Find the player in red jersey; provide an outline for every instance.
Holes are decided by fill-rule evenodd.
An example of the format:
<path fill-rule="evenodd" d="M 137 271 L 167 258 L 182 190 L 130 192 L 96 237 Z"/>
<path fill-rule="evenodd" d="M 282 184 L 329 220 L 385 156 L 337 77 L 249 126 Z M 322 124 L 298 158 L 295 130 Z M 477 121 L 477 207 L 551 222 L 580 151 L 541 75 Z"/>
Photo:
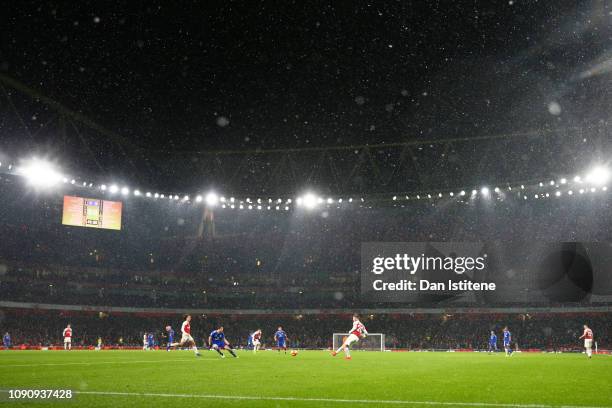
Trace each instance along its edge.
<path fill-rule="evenodd" d="M 590 358 L 592 357 L 593 334 L 593 332 L 585 323 L 583 327 L 584 328 L 583 335 L 578 338 L 580 339 L 584 339 L 584 346 L 586 351 L 586 355 Z"/>
<path fill-rule="evenodd" d="M 186 315 L 183 324 L 182 322 L 181 330 L 182 334 L 181 341 L 177 343 L 172 343 L 169 345 L 173 347 L 177 346 L 179 347 L 190 346 L 194 352 L 197 357 L 201 355 L 198 350 L 195 341 L 190 333 L 190 323 L 192 319 L 191 315 Z"/>
<path fill-rule="evenodd" d="M 261 329 L 257 329 L 251 336 L 252 338 L 253 350 L 255 354 L 259 349 L 261 345 L 261 341 L 262 333 Z"/>
<path fill-rule="evenodd" d="M 64 338 L 64 349 L 67 350 L 71 350 L 71 345 L 72 331 L 71 326 L 69 323 L 64 330 L 62 335 Z"/>
<path fill-rule="evenodd" d="M 345 354 L 345 359 L 350 360 L 351 358 L 349 346 L 353 343 L 358 342 L 360 338 L 365 338 L 368 333 L 364 325 L 360 322 L 359 317 L 356 313 L 353 317 L 353 325 L 348 336 L 343 340 L 343 344 L 336 350 L 332 352 L 332 356 L 336 356 L 343 349 Z"/>

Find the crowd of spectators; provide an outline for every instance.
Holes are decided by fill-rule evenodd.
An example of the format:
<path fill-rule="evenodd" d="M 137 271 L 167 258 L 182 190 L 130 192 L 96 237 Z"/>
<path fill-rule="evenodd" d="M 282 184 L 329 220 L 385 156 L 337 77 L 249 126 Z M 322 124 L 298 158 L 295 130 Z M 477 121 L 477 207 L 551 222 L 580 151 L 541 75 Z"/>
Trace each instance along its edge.
<path fill-rule="evenodd" d="M 135 199 L 124 206 L 122 231 L 110 231 L 61 225 L 61 196 L 37 196 L 24 200 L 20 186 L 0 185 L 0 301 L 79 305 L 132 307 L 164 309 L 175 308 L 222 309 L 226 314 L 236 309 L 287 310 L 314 309 L 386 308 L 459 305 L 426 298 L 411 303 L 383 304 L 370 301 L 360 294 L 361 242 L 426 241 L 547 241 L 611 241 L 609 205 L 595 196 L 521 202 L 499 196 L 487 203 L 418 202 L 395 208 L 360 208 L 358 203 L 349 208 L 323 208 L 309 213 L 299 210 L 283 212 L 220 210 L 215 213 L 213 229 L 201 206 Z M 376 315 L 367 324 L 385 335 L 390 346 L 404 348 L 446 348 L 479 347 L 485 340 L 488 330 L 509 322 L 521 347 L 562 347 L 574 344 L 583 317 L 538 316 L 518 321 L 517 317 L 476 315 L 446 317 L 434 316 Z M 15 341 L 39 344 L 57 343 L 61 327 L 70 319 L 74 325 L 77 342 L 90 345 L 100 335 L 107 344 L 115 344 L 121 336 L 126 344 L 139 344 L 143 331 L 160 331 L 169 319 L 113 315 L 103 317 L 30 312 L 6 311 L 1 327 L 12 332 Z M 263 316 L 252 319 L 231 317 L 229 336 L 244 344 L 248 332 L 260 325 L 270 334 L 277 320 L 287 326 L 295 346 L 329 347 L 332 332 L 345 330 L 348 323 L 332 316 L 304 314 L 300 319 L 291 316 L 277 319 Z M 499 305 L 552 305 L 547 299 L 504 297 L 501 290 L 492 295 L 470 300 L 470 307 L 483 308 Z M 533 270 L 516 268 L 509 263 L 496 266 L 495 273 L 519 287 L 530 287 Z M 201 340 L 212 327 L 212 317 L 199 317 L 194 326 Z M 595 332 L 607 340 L 609 328 L 604 317 L 596 316 Z M 610 296 L 609 287 L 597 286 L 599 292 Z M 172 324 L 178 328 L 180 317 L 173 317 Z M 589 304 L 588 295 L 580 304 Z"/>
<path fill-rule="evenodd" d="M 514 347 L 518 349 L 564 350 L 569 349 L 580 349 L 582 343 L 577 339 L 582 333 L 582 325 L 586 323 L 593 329 L 599 348 L 611 348 L 612 334 L 611 315 L 607 313 L 503 314 L 476 313 L 472 314 L 383 314 L 362 316 L 362 320 L 370 333 L 384 333 L 387 347 L 391 349 L 437 350 L 460 349 L 485 349 L 491 329 L 501 338 L 501 330 L 507 325 L 512 333 Z M 25 344 L 35 346 L 62 345 L 62 329 L 70 322 L 74 335 L 73 346 L 94 346 L 100 336 L 106 346 L 141 346 L 144 332 L 154 333 L 157 344 L 165 345 L 165 325 L 172 325 L 177 332 L 183 319 L 181 315 L 114 314 L 59 311 L 41 311 L 6 309 L 0 312 L 0 330 L 11 334 L 14 345 Z M 288 333 L 290 346 L 296 348 L 328 348 L 332 346 L 332 334 L 346 332 L 352 325 L 350 315 L 325 314 L 312 315 L 285 315 L 281 314 L 243 315 L 194 315 L 192 323 L 192 333 L 199 346 L 203 345 L 210 331 L 222 324 L 230 342 L 237 346 L 246 346 L 249 334 L 260 328 L 264 331 L 263 342 L 267 347 L 273 347 L 273 335 L 279 325 Z"/>
<path fill-rule="evenodd" d="M 477 241 L 514 242 L 529 239 L 519 251 L 532 250 L 538 242 L 563 241 L 610 241 L 612 233 L 601 220 L 611 219 L 608 206 L 592 197 L 574 201 L 546 200 L 520 205 L 494 200 L 490 208 L 454 203 L 441 207 L 415 203 L 405 208 L 367 209 L 331 209 L 323 211 L 286 213 L 221 210 L 215 214 L 215 234 L 200 233 L 199 225 L 204 222 L 201 208 L 188 204 L 149 202 L 133 202 L 126 206 L 122 231 L 106 231 L 60 225 L 61 205 L 50 198 L 39 198 L 25 203 L 5 195 L 0 197 L 3 213 L 0 225 L 0 235 L 5 238 L 0 246 L 0 299 L 14 301 L 93 305 L 168 308 L 344 308 L 377 306 L 360 293 L 361 242 L 426 241 Z M 491 273 L 524 288 L 532 288 L 535 272 L 522 265 L 514 265 L 508 256 Z M 481 304 L 490 305 L 496 302 L 538 302 L 546 299 L 501 297 L 499 289 L 495 295 L 478 299 Z M 579 209 L 586 204 L 592 214 L 588 218 Z M 508 249 L 506 256 L 520 252 Z"/>

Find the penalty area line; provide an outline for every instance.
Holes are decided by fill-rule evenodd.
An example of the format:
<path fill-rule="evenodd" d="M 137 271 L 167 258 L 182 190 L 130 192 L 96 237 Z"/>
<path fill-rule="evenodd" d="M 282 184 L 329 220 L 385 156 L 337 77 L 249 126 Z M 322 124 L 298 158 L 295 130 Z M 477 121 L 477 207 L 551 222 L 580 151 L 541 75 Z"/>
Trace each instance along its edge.
<path fill-rule="evenodd" d="M 486 403 L 488 402 L 460 402 L 438 401 L 422 401 L 388 400 L 352 399 L 330 398 L 286 397 L 262 396 L 241 396 L 219 395 L 194 394 L 153 393 L 98 391 L 73 391 L 74 394 L 109 396 L 149 397 L 199 399 L 235 400 L 256 401 L 276 401 L 299 402 L 316 402 L 346 404 L 359 404 L 400 405 L 452 406 L 483 407 L 530 408 L 610 408 L 603 406 L 584 406 L 562 405 L 532 404 Z"/>

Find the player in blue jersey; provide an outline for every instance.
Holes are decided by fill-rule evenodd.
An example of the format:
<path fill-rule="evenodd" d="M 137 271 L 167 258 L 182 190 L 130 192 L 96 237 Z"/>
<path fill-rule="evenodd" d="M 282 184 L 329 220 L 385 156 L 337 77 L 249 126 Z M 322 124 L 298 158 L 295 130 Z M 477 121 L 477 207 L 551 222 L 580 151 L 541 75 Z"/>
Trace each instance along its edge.
<path fill-rule="evenodd" d="M 7 332 L 6 332 L 3 337 L 3 344 L 5 349 L 9 349 L 11 346 L 11 338 L 9 333 Z"/>
<path fill-rule="evenodd" d="M 219 326 L 217 329 L 212 331 L 209 336 L 208 341 L 209 346 L 220 354 L 221 358 L 225 358 L 225 356 L 221 350 L 226 350 L 235 358 L 239 357 L 235 353 L 227 339 L 225 337 L 224 330 L 223 326 Z"/>
<path fill-rule="evenodd" d="M 277 349 L 280 354 L 281 347 L 284 350 L 285 355 L 287 352 L 287 345 L 288 338 L 285 332 L 282 328 L 282 326 L 279 326 L 276 333 L 275 332 L 274 338 L 277 344 Z"/>
<path fill-rule="evenodd" d="M 503 328 L 503 343 L 506 357 L 507 357 L 513 354 L 511 347 L 512 336 L 507 326 Z"/>
<path fill-rule="evenodd" d="M 147 348 L 150 350 L 154 349 L 155 344 L 154 337 L 153 333 L 148 333 L 147 338 Z"/>
<path fill-rule="evenodd" d="M 491 331 L 490 334 L 488 345 L 488 352 L 498 351 L 497 342 L 497 337 L 494 331 Z"/>
<path fill-rule="evenodd" d="M 172 346 L 172 343 L 174 343 L 174 337 L 175 333 L 171 326 L 169 325 L 165 327 L 167 334 L 168 338 L 167 343 L 167 351 L 169 351 Z"/>

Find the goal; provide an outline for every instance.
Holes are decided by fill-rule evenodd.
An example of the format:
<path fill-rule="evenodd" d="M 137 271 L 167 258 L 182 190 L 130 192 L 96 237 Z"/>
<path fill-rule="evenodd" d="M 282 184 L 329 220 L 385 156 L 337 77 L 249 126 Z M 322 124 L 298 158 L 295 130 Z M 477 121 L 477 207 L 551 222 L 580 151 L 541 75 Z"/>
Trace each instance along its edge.
<path fill-rule="evenodd" d="M 361 338 L 358 342 L 354 343 L 350 346 L 351 350 L 358 350 L 381 351 L 385 351 L 385 335 L 381 333 L 368 333 L 367 338 Z M 348 333 L 333 333 L 333 349 L 336 350 L 341 346 L 343 342 L 343 338 L 349 335 Z"/>

